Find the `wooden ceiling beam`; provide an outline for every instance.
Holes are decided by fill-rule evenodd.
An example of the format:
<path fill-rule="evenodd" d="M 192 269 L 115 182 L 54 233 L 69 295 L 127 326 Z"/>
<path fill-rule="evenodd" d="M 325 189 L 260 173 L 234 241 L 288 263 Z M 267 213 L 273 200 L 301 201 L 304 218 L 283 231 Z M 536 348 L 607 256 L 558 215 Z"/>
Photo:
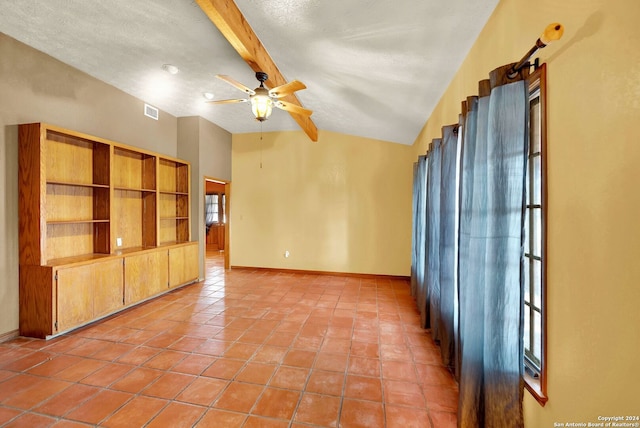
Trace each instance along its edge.
<path fill-rule="evenodd" d="M 233 0 L 196 0 L 196 2 L 203 11 L 251 68 L 255 72 L 261 71 L 267 73 L 269 77 L 266 83 L 270 89 L 288 83 L 267 51 Z M 313 142 L 317 141 L 318 135 L 317 129 L 310 117 L 289 113 Z M 304 108 L 294 93 L 281 99 Z"/>

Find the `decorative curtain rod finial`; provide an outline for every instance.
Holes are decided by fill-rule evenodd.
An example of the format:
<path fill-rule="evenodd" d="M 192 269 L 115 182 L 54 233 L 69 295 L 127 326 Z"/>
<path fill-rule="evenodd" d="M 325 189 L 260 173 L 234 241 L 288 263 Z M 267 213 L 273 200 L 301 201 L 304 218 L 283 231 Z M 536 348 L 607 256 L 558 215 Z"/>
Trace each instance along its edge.
<path fill-rule="evenodd" d="M 559 23 L 552 23 L 547 26 L 542 34 L 539 39 L 545 46 L 554 41 L 559 40 L 563 36 L 564 30 L 564 26 Z"/>
<path fill-rule="evenodd" d="M 519 71 L 528 61 L 533 54 L 539 49 L 546 47 L 548 44 L 561 38 L 564 32 L 564 26 L 559 23 L 552 23 L 547 26 L 539 38 L 537 39 L 535 44 L 515 66 L 511 70 L 508 77 L 512 78 L 516 76 Z"/>

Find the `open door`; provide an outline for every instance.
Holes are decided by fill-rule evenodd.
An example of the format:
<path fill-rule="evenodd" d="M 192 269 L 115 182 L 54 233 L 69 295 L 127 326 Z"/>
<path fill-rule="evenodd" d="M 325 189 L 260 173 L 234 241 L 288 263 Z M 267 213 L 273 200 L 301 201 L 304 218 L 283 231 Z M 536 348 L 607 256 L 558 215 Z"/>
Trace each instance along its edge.
<path fill-rule="evenodd" d="M 205 201 L 205 234 L 204 241 L 206 246 L 205 251 L 205 257 L 224 257 L 224 268 L 229 270 L 229 200 L 231 187 L 229 182 L 208 177 L 205 177 L 205 193 L 204 197 Z"/>

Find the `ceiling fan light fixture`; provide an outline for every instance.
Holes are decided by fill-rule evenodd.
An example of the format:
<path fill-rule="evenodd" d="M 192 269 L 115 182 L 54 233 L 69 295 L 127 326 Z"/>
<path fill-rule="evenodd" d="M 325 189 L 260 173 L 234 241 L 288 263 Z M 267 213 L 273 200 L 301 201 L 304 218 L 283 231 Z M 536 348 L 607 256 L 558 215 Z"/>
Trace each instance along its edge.
<path fill-rule="evenodd" d="M 252 107 L 252 111 L 254 115 L 258 121 L 264 121 L 268 119 L 272 112 L 273 105 L 273 101 L 269 95 L 267 89 L 263 87 L 255 88 L 255 94 L 250 96 L 250 99 Z"/>
<path fill-rule="evenodd" d="M 293 114 L 305 116 L 310 116 L 313 112 L 302 107 L 297 103 L 282 101 L 279 99 L 295 93 L 294 92 L 307 88 L 302 82 L 296 80 L 268 89 L 263 85 L 268 79 L 268 75 L 263 72 L 256 72 L 256 79 L 260 82 L 260 86 L 254 90 L 249 88 L 228 76 L 219 74 L 215 76 L 249 95 L 249 98 L 208 101 L 213 104 L 223 104 L 236 103 L 250 101 L 253 113 L 256 120 L 262 122 L 268 119 L 271 114 L 274 107 L 287 111 Z"/>

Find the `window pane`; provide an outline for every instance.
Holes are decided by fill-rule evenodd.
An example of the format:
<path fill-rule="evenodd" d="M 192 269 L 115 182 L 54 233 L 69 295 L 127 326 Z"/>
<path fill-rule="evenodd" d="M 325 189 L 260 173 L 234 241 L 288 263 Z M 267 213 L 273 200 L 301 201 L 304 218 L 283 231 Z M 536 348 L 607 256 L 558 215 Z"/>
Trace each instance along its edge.
<path fill-rule="evenodd" d="M 213 203 L 214 223 L 218 223 L 219 219 L 218 220 L 219 205 L 218 207 L 219 202 L 219 198 L 218 194 L 214 194 Z"/>
<path fill-rule="evenodd" d="M 540 100 L 539 96 L 530 101 L 530 153 L 536 153 L 540 151 Z"/>
<path fill-rule="evenodd" d="M 224 194 L 222 194 L 222 208 L 223 218 L 222 222 L 225 223 L 226 223 L 226 208 L 225 210 L 226 204 L 226 195 Z"/>
<path fill-rule="evenodd" d="M 529 157 L 527 157 L 527 167 L 526 165 L 527 176 L 525 182 L 526 201 L 527 204 L 531 204 L 533 200 L 532 199 L 530 191 L 531 184 L 531 180 L 530 178 L 532 174 L 531 169 L 533 165 L 532 163 L 532 159 Z"/>
<path fill-rule="evenodd" d="M 531 172 L 532 184 L 531 183 L 532 188 L 531 190 L 532 192 L 530 200 L 531 200 L 533 204 L 540 205 L 541 203 L 541 156 L 536 156 L 529 160 L 532 168 Z"/>
<path fill-rule="evenodd" d="M 208 227 L 212 224 L 217 222 L 217 195 L 212 194 L 210 195 L 206 195 L 205 200 L 206 206 L 205 217 L 205 221 Z"/>
<path fill-rule="evenodd" d="M 528 254 L 532 253 L 531 252 L 530 243 L 530 237 L 529 239 L 530 232 L 529 217 L 530 209 L 525 209 L 524 230 L 524 252 Z"/>
<path fill-rule="evenodd" d="M 524 345 L 525 353 L 528 355 L 531 347 L 530 334 L 530 309 L 528 305 L 524 305 Z"/>
<path fill-rule="evenodd" d="M 533 297 L 533 305 L 537 308 L 541 308 L 541 271 L 542 265 L 541 261 L 536 260 L 532 260 L 532 283 L 531 285 Z"/>
<path fill-rule="evenodd" d="M 534 323 L 533 327 L 534 333 L 534 341 L 532 351 L 536 361 L 535 361 L 538 367 L 540 366 L 541 356 L 541 331 L 542 333 L 541 317 L 539 312 L 533 312 L 534 317 Z"/>
<path fill-rule="evenodd" d="M 533 229 L 531 233 L 533 255 L 540 257 L 541 255 L 541 241 L 542 221 L 541 219 L 542 211 L 539 207 L 532 210 L 533 220 Z"/>
<path fill-rule="evenodd" d="M 524 261 L 524 270 L 523 274 L 524 286 L 524 296 L 525 302 L 529 303 L 531 302 L 530 291 L 530 261 L 531 259 L 525 256 Z"/>

